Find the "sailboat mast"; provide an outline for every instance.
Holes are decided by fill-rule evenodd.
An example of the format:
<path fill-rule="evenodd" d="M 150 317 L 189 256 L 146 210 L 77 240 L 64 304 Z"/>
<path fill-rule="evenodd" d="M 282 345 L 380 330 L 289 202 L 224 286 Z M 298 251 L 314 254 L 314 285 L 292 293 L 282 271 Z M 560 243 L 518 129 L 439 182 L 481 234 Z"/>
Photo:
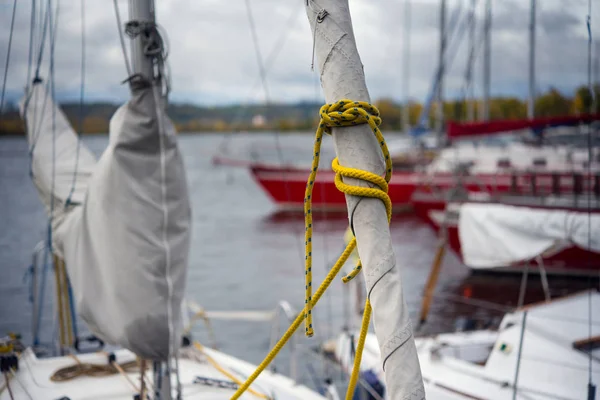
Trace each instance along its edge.
<path fill-rule="evenodd" d="M 440 73 L 438 79 L 439 79 L 437 96 L 436 119 L 436 126 L 435 126 L 439 139 L 441 136 L 443 127 L 444 109 L 443 111 L 444 93 L 444 85 L 445 63 L 445 53 L 447 44 L 446 33 L 446 16 L 447 0 L 441 0 L 440 13 L 440 38 L 439 57 Z"/>
<path fill-rule="evenodd" d="M 491 64 L 491 17 L 492 13 L 491 8 L 491 0 L 486 0 L 484 27 L 484 45 L 483 80 L 483 104 L 482 121 L 489 121 L 490 115 L 489 98 L 490 100 L 490 86 Z"/>
<path fill-rule="evenodd" d="M 129 14 L 130 20 L 127 25 L 131 30 L 135 31 L 132 37 L 131 47 L 133 74 L 138 74 L 142 76 L 149 82 L 155 81 L 155 77 L 154 62 L 157 57 L 148 53 L 149 40 L 147 36 L 148 28 L 155 24 L 155 13 L 154 0 L 129 0 Z M 154 385 L 156 389 L 155 395 L 157 399 L 169 400 L 173 399 L 172 390 L 172 382 L 171 377 L 175 373 L 178 399 L 181 393 L 181 386 L 179 378 L 179 373 L 177 365 L 177 357 L 174 364 L 170 358 L 174 356 L 172 344 L 174 340 L 169 329 L 169 356 L 166 360 L 152 362 Z M 152 133 L 160 136 L 164 134 L 161 130 L 160 123 L 157 123 L 158 129 Z M 160 117 L 160 111 L 156 111 L 152 118 L 158 121 Z M 160 139 L 161 152 L 165 151 L 162 148 L 164 142 Z M 171 316 L 168 316 L 168 324 L 172 323 Z M 157 97 L 153 100 L 158 101 Z M 170 303 L 167 307 L 171 307 Z"/>
<path fill-rule="evenodd" d="M 594 76 L 593 80 L 595 85 L 600 85 L 600 42 L 599 40 L 596 44 L 596 53 L 594 56 Z M 598 96 L 594 96 L 594 99 L 597 105 L 600 100 L 596 97 Z"/>
<path fill-rule="evenodd" d="M 470 7 L 469 44 L 469 54 L 468 65 L 466 97 L 467 97 L 467 121 L 474 121 L 475 115 L 475 111 L 473 83 L 473 67 L 475 52 L 475 36 L 476 20 L 475 16 L 477 0 L 471 0 Z"/>
<path fill-rule="evenodd" d="M 536 22 L 536 0 L 531 0 L 530 16 L 529 49 L 529 88 L 528 111 L 528 118 L 533 120 L 534 116 L 535 94 L 535 56 Z"/>
<path fill-rule="evenodd" d="M 400 267 L 393 251 L 386 209 L 382 201 L 376 198 L 360 197 L 346 194 L 346 199 L 350 222 L 358 243 L 358 252 L 363 266 L 362 271 L 372 309 L 385 375 L 387 396 L 391 399 L 425 399 L 425 394 L 409 314 L 403 295 Z M 348 0 L 319 0 L 318 5 L 315 1 L 307 0 L 306 11 L 314 37 L 314 48 L 326 102 L 333 103 L 346 98 L 355 101 L 370 101 L 361 60 L 356 45 L 349 8 Z M 333 141 L 340 165 L 371 172 L 380 176 L 386 169 L 381 151 L 381 145 L 367 124 L 332 129 Z M 344 183 L 354 186 L 367 186 L 366 182 L 357 179 L 343 177 Z"/>
<path fill-rule="evenodd" d="M 150 81 L 154 77 L 153 67 L 153 62 L 152 58 L 147 56 L 145 53 L 142 35 L 136 35 L 132 40 L 131 50 L 134 74 L 140 74 Z M 153 0 L 130 0 L 129 5 L 130 21 L 134 21 L 142 25 L 155 22 L 155 13 Z"/>
<path fill-rule="evenodd" d="M 588 0 L 588 15 L 587 20 L 588 36 L 588 58 L 587 73 L 589 93 L 591 97 L 590 108 L 588 111 L 590 114 L 594 114 L 594 92 L 592 72 L 593 58 L 593 53 L 592 49 L 593 45 L 591 21 L 592 15 L 592 1 Z M 592 125 L 590 122 L 589 128 L 591 133 Z"/>
<path fill-rule="evenodd" d="M 409 122 L 410 114 L 409 110 L 410 104 L 409 88 L 410 78 L 410 44 L 411 0 L 405 0 L 404 19 L 404 35 L 403 58 L 403 93 L 404 97 L 403 118 L 403 129 L 405 134 L 408 134 L 410 129 L 410 120 Z"/>

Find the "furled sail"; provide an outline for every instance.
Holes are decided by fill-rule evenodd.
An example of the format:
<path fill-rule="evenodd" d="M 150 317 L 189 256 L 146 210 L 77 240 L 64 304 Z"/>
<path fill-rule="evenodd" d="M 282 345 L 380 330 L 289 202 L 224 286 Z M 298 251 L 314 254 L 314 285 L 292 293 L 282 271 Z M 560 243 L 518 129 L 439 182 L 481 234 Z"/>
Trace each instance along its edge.
<path fill-rule="evenodd" d="M 65 204 L 80 204 L 84 201 L 88 183 L 95 168 L 96 160 L 93 154 L 83 145 L 78 146 L 78 138 L 62 110 L 55 104 L 43 82 L 39 81 L 32 85 L 20 105 L 22 116 L 26 122 L 26 130 L 31 156 L 31 176 L 49 215 L 53 206 L 53 222 L 58 223 L 62 221 L 66 211 Z"/>
<path fill-rule="evenodd" d="M 354 229 L 368 294 L 373 310 L 375 331 L 380 346 L 389 399 L 424 399 L 425 394 L 407 306 L 403 297 L 401 277 L 391 243 L 385 206 L 379 199 L 358 197 L 346 194 L 347 207 L 351 214 L 351 225 Z M 327 102 L 331 103 L 344 99 L 359 101 L 370 101 L 363 68 L 356 46 L 347 0 L 308 0 L 306 9 L 314 36 L 315 53 Z M 333 129 L 333 138 L 337 154 L 341 165 L 381 174 L 386 170 L 378 141 L 367 124 Z M 365 182 L 344 177 L 344 182 L 354 185 L 365 186 Z"/>
<path fill-rule="evenodd" d="M 145 359 L 164 360 L 178 347 L 181 328 L 181 306 L 185 280 L 190 237 L 190 208 L 184 166 L 178 148 L 173 125 L 165 113 L 165 101 L 158 87 L 139 75 L 130 80 L 131 99 L 115 113 L 111 120 L 109 145 L 94 167 L 94 157 L 81 145 L 79 165 L 81 185 L 77 186 L 77 196 L 72 197 L 81 204 L 71 208 L 55 222 L 54 251 L 64 258 L 74 293 L 77 311 L 94 334 L 109 343 L 126 347 Z M 58 122 L 55 137 L 48 122 L 34 136 L 33 115 L 37 103 L 30 101 L 23 115 L 27 123 L 28 137 L 36 143 L 33 158 L 34 179 L 45 203 L 49 204 L 48 195 L 54 195 L 58 208 L 62 208 L 72 181 L 74 166 L 73 160 L 62 161 L 61 157 L 71 156 L 78 141 L 61 112 L 56 112 Z M 56 166 L 56 181 L 52 192 L 52 163 Z M 54 139 L 56 144 L 55 158 L 48 156 Z M 34 85 L 33 92 L 43 92 L 41 85 Z"/>

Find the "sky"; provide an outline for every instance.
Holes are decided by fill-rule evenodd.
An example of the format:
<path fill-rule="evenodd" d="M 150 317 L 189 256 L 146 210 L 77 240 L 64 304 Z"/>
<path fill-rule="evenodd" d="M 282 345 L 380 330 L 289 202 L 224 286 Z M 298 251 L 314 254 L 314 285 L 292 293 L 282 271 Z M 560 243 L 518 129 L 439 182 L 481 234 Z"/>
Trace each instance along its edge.
<path fill-rule="evenodd" d="M 312 33 L 301 0 L 156 0 L 157 20 L 167 33 L 169 45 L 168 61 L 172 79 L 171 101 L 207 105 L 217 105 L 265 101 L 265 92 L 260 82 L 257 59 L 248 17 L 248 3 L 255 22 L 260 52 L 267 69 L 266 79 L 271 102 L 323 101 L 317 73 L 311 71 Z M 372 99 L 388 97 L 398 101 L 408 98 L 423 102 L 429 93 L 438 59 L 440 0 L 349 0 L 358 47 Z M 78 100 L 81 86 L 82 36 L 85 40 L 85 71 L 84 78 L 85 100 L 121 102 L 127 99 L 128 91 L 122 82 L 127 76 L 112 2 L 107 0 L 51 0 L 59 8 L 54 61 L 56 94 L 60 100 Z M 553 86 L 567 93 L 587 81 L 587 0 L 538 0 L 538 23 L 536 53 L 537 92 Z M 529 0 L 492 0 L 491 95 L 512 95 L 526 98 L 528 89 L 528 44 Z M 27 79 L 31 1 L 18 0 L 14 33 L 7 80 L 7 98 L 12 101 L 20 95 Z M 468 49 L 466 34 L 453 56 L 453 62 L 446 74 L 445 91 L 447 97 L 458 97 L 463 89 Z M 13 0 L 0 0 L 0 76 L 4 75 Z M 410 51 L 408 94 L 403 92 L 403 50 L 408 44 Z M 482 93 L 482 51 L 478 51 L 474 78 L 476 96 Z M 600 4 L 592 12 L 592 35 L 600 44 Z M 471 0 L 448 0 L 448 20 L 457 8 L 468 9 Z M 410 44 L 404 39 L 406 1 L 411 3 Z M 484 1 L 478 0 L 476 9 L 478 38 L 480 42 Z M 122 20 L 127 21 L 127 0 L 118 0 Z M 48 77 L 47 51 L 41 69 L 43 77 Z M 81 3 L 84 3 L 85 29 L 82 28 Z"/>

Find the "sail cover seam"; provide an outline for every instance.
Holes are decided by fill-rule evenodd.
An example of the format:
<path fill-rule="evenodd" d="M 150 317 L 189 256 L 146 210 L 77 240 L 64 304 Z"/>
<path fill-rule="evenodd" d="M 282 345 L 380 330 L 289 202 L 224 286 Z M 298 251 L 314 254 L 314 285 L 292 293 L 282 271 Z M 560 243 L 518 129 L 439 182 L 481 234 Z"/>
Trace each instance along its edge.
<path fill-rule="evenodd" d="M 171 250 L 167 239 L 168 213 L 168 209 L 166 203 L 166 174 L 164 134 L 165 134 L 163 114 L 161 112 L 162 105 L 160 101 L 162 96 L 156 93 L 158 89 L 156 85 L 153 85 L 153 91 L 155 107 L 155 111 L 157 116 L 160 150 L 161 178 L 161 207 L 163 214 L 162 237 L 163 246 L 165 250 L 165 257 L 166 277 L 168 294 L 167 299 L 167 314 L 169 337 L 169 369 L 170 367 L 170 358 L 174 352 L 173 349 L 173 330 L 174 332 L 172 313 L 173 287 L 173 283 L 171 275 Z"/>

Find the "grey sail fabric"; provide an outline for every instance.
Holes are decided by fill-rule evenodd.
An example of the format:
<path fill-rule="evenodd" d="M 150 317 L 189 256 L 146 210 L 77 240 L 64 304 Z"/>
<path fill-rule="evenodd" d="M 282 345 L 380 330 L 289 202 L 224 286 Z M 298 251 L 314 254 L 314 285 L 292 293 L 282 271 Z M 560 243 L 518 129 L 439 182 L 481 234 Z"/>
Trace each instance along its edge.
<path fill-rule="evenodd" d="M 64 258 L 75 297 L 77 311 L 93 333 L 108 343 L 125 347 L 144 358 L 154 360 L 165 360 L 178 348 L 181 329 L 181 306 L 184 290 L 190 239 L 191 216 L 186 177 L 173 126 L 165 113 L 165 102 L 157 88 L 138 78 L 131 83 L 131 99 L 117 111 L 111 120 L 109 145 L 96 164 L 93 174 L 87 183 L 87 193 L 82 204 L 72 209 L 56 227 L 54 243 L 56 252 Z"/>

